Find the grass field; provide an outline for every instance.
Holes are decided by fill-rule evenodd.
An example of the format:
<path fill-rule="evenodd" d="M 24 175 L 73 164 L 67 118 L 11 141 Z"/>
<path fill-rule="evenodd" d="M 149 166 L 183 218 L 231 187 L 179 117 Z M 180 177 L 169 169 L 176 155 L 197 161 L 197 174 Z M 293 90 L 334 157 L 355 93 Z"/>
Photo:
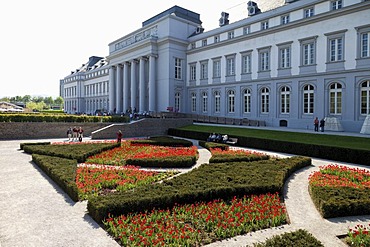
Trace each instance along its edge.
<path fill-rule="evenodd" d="M 229 127 L 219 126 L 205 125 L 189 125 L 178 129 L 210 133 L 214 132 L 223 134 L 227 134 L 233 136 L 250 137 L 267 139 L 278 140 L 301 143 L 321 145 L 332 146 L 337 147 L 359 149 L 370 150 L 370 138 L 364 137 L 358 137 L 335 135 L 331 135 L 316 133 L 287 132 L 283 131 L 269 130 L 247 128 Z"/>

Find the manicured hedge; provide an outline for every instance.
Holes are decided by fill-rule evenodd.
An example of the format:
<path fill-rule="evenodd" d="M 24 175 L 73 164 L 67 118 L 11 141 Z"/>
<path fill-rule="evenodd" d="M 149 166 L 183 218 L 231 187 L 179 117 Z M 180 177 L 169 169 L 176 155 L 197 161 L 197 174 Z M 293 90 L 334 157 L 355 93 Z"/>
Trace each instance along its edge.
<path fill-rule="evenodd" d="M 120 145 L 119 143 L 79 143 L 77 144 L 53 145 L 23 145 L 23 149 L 26 153 L 33 154 L 38 154 L 58 157 L 70 159 L 75 159 L 79 163 L 85 162 L 88 157 L 106 150 L 109 150 Z"/>
<path fill-rule="evenodd" d="M 130 121 L 129 117 L 125 116 L 98 116 L 76 115 L 47 114 L 23 113 L 18 114 L 0 114 L 0 122 L 81 122 L 120 122 L 128 122 Z"/>
<path fill-rule="evenodd" d="M 253 246 L 256 247 L 285 247 L 289 246 L 300 247 L 324 247 L 324 245 L 312 235 L 312 234 L 305 230 L 299 229 L 299 230 L 292 232 L 285 233 L 281 235 L 277 235 L 272 237 L 268 239 L 263 243 L 254 244 Z"/>
<path fill-rule="evenodd" d="M 49 145 L 52 143 L 50 142 L 29 142 L 25 143 L 20 143 L 20 150 L 23 150 L 25 145 Z"/>
<path fill-rule="evenodd" d="M 56 157 L 46 156 L 45 155 L 33 154 L 32 157 L 33 162 L 42 170 L 59 186 L 68 194 L 73 201 L 79 201 L 78 194 L 78 190 L 75 182 L 77 165 L 77 161 L 75 160 L 68 159 Z"/>
<path fill-rule="evenodd" d="M 308 144 L 298 142 L 292 142 L 258 138 L 252 137 L 245 137 L 235 136 L 238 140 L 238 144 L 239 146 L 272 151 L 320 158 L 350 163 L 360 164 L 370 166 L 370 160 L 363 157 L 370 157 L 370 150 L 355 149 L 329 146 Z M 169 135 L 200 140 L 206 140 L 208 136 L 208 133 L 178 129 L 171 129 L 167 130 Z"/>
<path fill-rule="evenodd" d="M 328 218 L 348 216 L 359 215 L 370 215 L 370 189 L 360 189 L 345 187 L 338 188 L 330 187 L 310 186 L 309 189 L 312 199 L 316 207 L 324 218 Z"/>
<path fill-rule="evenodd" d="M 178 204 L 193 203 L 199 201 L 208 201 L 219 198 L 224 199 L 229 199 L 234 196 L 244 196 L 242 195 L 282 192 L 285 180 L 295 171 L 306 166 L 311 165 L 311 159 L 306 157 L 294 157 L 286 159 L 279 159 L 250 162 L 227 163 L 215 164 L 203 164 L 198 168 L 170 180 L 167 180 L 162 183 L 140 188 L 130 191 L 116 193 L 91 199 L 88 203 L 88 210 L 90 215 L 99 223 L 110 214 L 114 216 L 132 212 L 142 212 L 156 208 L 165 208 L 174 206 L 177 202 Z"/>
<path fill-rule="evenodd" d="M 126 161 L 126 165 L 130 165 L 143 167 L 148 168 L 188 168 L 193 166 L 196 162 L 197 157 L 183 157 L 179 156 L 181 157 L 165 158 L 160 158 L 138 159 L 127 159 Z"/>
<path fill-rule="evenodd" d="M 199 140 L 199 146 L 201 146 L 209 150 L 212 148 L 220 148 L 222 150 L 229 150 L 229 145 L 221 143 L 211 142 L 210 142 Z"/>

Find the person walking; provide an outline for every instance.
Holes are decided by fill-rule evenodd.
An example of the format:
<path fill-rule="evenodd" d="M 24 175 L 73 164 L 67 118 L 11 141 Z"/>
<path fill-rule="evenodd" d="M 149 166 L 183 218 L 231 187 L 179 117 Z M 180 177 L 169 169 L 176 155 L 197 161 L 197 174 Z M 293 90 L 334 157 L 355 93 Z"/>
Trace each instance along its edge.
<path fill-rule="evenodd" d="M 120 129 L 117 133 L 117 143 L 121 143 L 122 137 L 123 135 L 121 130 Z"/>
<path fill-rule="evenodd" d="M 324 132 L 325 120 L 323 117 L 320 121 L 320 128 L 321 132 Z"/>
<path fill-rule="evenodd" d="M 67 131 L 68 142 L 69 141 L 71 141 L 72 137 L 73 132 L 72 134 L 72 129 L 70 126 Z"/>
<path fill-rule="evenodd" d="M 319 125 L 319 121 L 317 116 L 314 120 L 314 131 L 317 132 L 318 132 Z"/>

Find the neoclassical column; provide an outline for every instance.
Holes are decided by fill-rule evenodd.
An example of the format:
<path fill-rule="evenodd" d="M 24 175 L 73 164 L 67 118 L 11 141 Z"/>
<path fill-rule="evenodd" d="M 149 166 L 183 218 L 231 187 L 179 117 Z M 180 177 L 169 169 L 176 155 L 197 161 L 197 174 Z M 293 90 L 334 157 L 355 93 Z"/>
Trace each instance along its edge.
<path fill-rule="evenodd" d="M 113 112 L 113 111 L 115 107 L 115 93 L 114 95 L 115 89 L 115 67 L 113 66 L 112 65 L 109 69 L 109 108 L 109 112 Z"/>
<path fill-rule="evenodd" d="M 149 58 L 149 110 L 150 112 L 154 112 L 157 110 L 156 101 L 156 97 L 155 99 L 156 93 L 155 81 L 156 75 L 156 58 L 154 55 L 150 55 Z"/>
<path fill-rule="evenodd" d="M 138 111 L 142 113 L 142 112 L 146 111 L 145 106 L 145 92 L 146 94 L 145 85 L 145 63 L 146 59 L 143 57 L 140 58 L 139 71 L 139 107 Z"/>
<path fill-rule="evenodd" d="M 116 113 L 120 114 L 122 111 L 122 78 L 123 68 L 121 64 L 119 64 L 117 65 L 116 74 Z"/>
<path fill-rule="evenodd" d="M 123 79 L 123 111 L 125 111 L 129 108 L 130 104 L 129 99 L 129 64 L 127 61 L 125 64 L 124 62 Z"/>
<path fill-rule="evenodd" d="M 131 63 L 131 106 L 132 110 L 136 109 L 137 111 L 136 102 L 137 95 L 136 89 L 137 91 L 136 78 L 136 65 L 137 61 L 136 60 L 132 60 Z"/>

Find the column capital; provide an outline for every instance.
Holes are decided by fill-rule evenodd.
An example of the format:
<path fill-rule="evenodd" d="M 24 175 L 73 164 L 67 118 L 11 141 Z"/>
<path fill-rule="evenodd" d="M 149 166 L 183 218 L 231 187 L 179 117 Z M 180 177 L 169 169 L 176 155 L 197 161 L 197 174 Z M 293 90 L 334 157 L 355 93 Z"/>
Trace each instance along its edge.
<path fill-rule="evenodd" d="M 130 60 L 130 63 L 138 63 L 140 61 L 137 59 L 134 59 Z"/>
<path fill-rule="evenodd" d="M 148 58 L 151 57 L 157 58 L 158 56 L 158 54 L 150 53 L 152 54 L 148 54 L 147 56 Z"/>

